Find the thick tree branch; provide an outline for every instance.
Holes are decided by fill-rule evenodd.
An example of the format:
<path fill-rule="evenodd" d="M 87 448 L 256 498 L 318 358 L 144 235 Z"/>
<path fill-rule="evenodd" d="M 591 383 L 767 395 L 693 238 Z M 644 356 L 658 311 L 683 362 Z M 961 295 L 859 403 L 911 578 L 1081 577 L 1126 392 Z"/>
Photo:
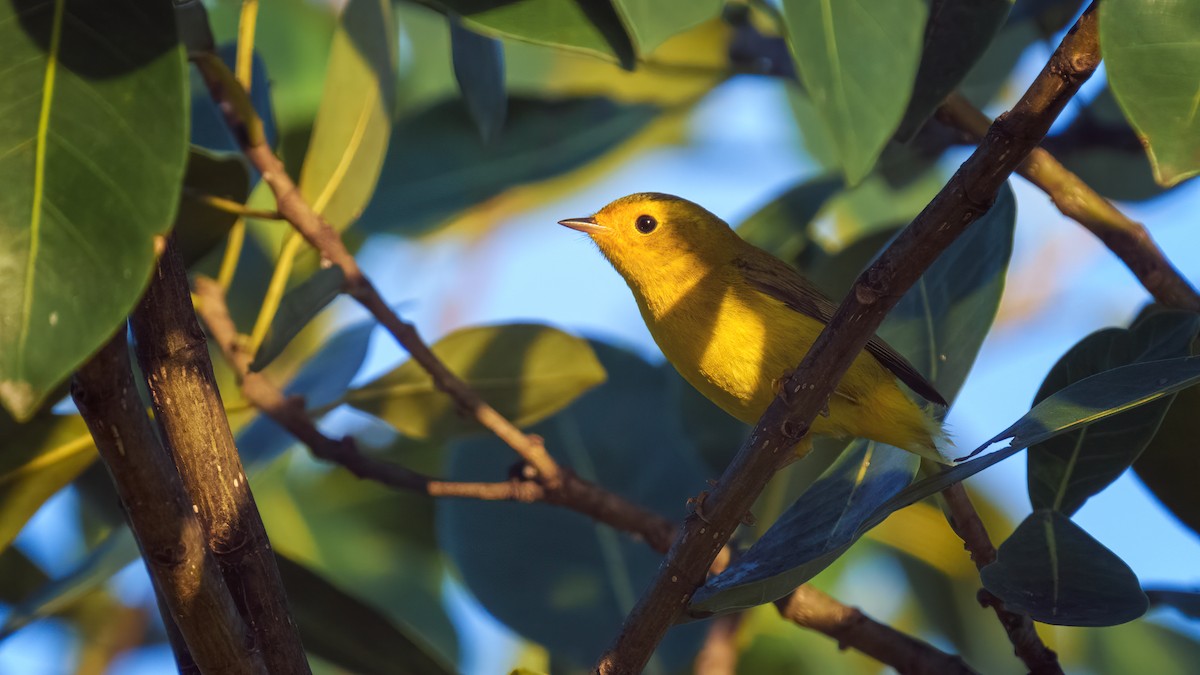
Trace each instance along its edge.
<path fill-rule="evenodd" d="M 232 595 L 271 673 L 308 673 L 309 668 L 297 629 L 287 609 L 286 596 L 266 533 L 244 473 L 215 380 L 205 337 L 196 319 L 184 267 L 172 241 L 168 240 L 147 292 L 131 316 L 137 355 L 151 394 L 154 417 L 192 503 L 190 507 L 204 527 L 208 546 L 217 560 Z"/>
<path fill-rule="evenodd" d="M 707 569 L 780 464 L 781 459 L 802 438 L 851 363 L 902 296 L 945 249 L 989 208 L 1002 184 L 1044 136 L 1058 114 L 1100 62 L 1094 3 L 1071 31 L 1018 103 L 995 122 L 984 140 L 941 191 L 859 279 L 774 402 L 770 406 L 706 500 L 704 517 L 690 516 L 652 584 L 629 615 L 613 644 L 597 663 L 596 671 L 606 674 L 639 672 L 706 576 Z"/>
<path fill-rule="evenodd" d="M 160 444 L 135 387 L 126 341 L 126 327 L 122 325 L 115 336 L 77 372 L 72 382 L 72 396 L 93 437 L 113 481 L 164 610 L 164 622 L 175 627 L 186 646 L 182 649 L 205 672 L 249 675 L 267 673 L 261 654 L 254 650 L 250 633 L 232 598 L 213 556 L 206 545 L 204 532 L 169 454 Z"/>
<path fill-rule="evenodd" d="M 1200 295 L 1174 267 L 1143 225 L 1129 218 L 1064 166 L 1048 151 L 1039 147 L 1034 149 L 1018 168 L 1020 174 L 1046 193 L 1061 212 L 1081 224 L 1103 242 L 1131 271 L 1151 295 L 1164 306 L 1200 312 Z M 959 94 L 952 94 L 937 111 L 937 119 L 947 125 L 965 132 L 975 141 L 983 138 L 991 122 L 986 115 Z"/>

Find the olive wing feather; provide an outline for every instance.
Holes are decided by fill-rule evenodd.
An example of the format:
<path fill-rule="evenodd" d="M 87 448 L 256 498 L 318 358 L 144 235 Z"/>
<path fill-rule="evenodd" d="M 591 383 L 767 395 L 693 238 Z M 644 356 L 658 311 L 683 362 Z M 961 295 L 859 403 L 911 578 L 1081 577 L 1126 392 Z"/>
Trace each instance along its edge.
<path fill-rule="evenodd" d="M 782 302 L 791 309 L 827 324 L 831 319 L 837 307 L 822 292 L 790 266 L 766 253 L 758 256 L 741 256 L 733 261 L 751 287 Z M 898 352 L 877 336 L 872 336 L 865 349 L 899 379 L 919 395 L 936 404 L 946 406 L 947 402 L 937 389 Z"/>

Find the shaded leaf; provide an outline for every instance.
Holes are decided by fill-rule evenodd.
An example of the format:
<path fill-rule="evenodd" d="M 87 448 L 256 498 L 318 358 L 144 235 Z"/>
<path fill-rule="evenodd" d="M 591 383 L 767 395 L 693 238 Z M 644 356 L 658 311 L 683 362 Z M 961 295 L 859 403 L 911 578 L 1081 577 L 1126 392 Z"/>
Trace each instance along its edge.
<path fill-rule="evenodd" d="M 299 188 L 314 210 L 339 230 L 348 227 L 360 214 L 373 194 L 382 169 L 391 133 L 396 93 L 396 36 L 389 0 L 350 0 L 343 10 L 331 49 L 324 90 L 298 182 Z"/>
<path fill-rule="evenodd" d="M 984 586 L 1002 600 L 1008 609 L 1028 615 L 1036 621 L 1057 625 L 1086 626 L 1109 626 L 1128 622 L 1144 614 L 1148 607 L 1148 602 L 1133 571 L 1118 557 L 1061 513 L 1040 508 L 1032 513 L 998 549 L 996 561 L 980 570 Z"/>
<path fill-rule="evenodd" d="M 24 424 L 17 424 L 0 411 L 0 551 L 9 546 L 25 524 L 49 498 L 72 481 L 98 457 L 92 438 L 82 418 L 76 415 L 58 416 L 46 411 Z"/>
<path fill-rule="evenodd" d="M 827 0 L 784 0 L 783 7 L 797 72 L 815 107 L 832 135 L 847 182 L 852 185 L 859 183 L 871 170 L 887 142 L 900 123 L 911 95 L 920 60 L 928 9 L 924 0 L 862 0 L 852 3 Z"/>
<path fill-rule="evenodd" d="M 1154 437 L 1171 403 L 1171 396 L 1030 447 L 1027 454 L 1029 495 L 1034 509 L 1053 509 L 1069 516 L 1079 509 L 1087 499 L 1111 483 L 1132 464 Z M 1152 316 L 1134 325 L 1130 330 L 1106 329 L 1087 336 L 1068 351 L 1050 371 L 1034 399 L 1035 404 L 1072 383 L 1118 366 L 1188 355 L 1193 338 L 1200 329 L 1200 317 L 1190 313 L 1170 312 Z"/>
<path fill-rule="evenodd" d="M 854 443 L 775 523 L 746 553 L 721 574 L 712 578 L 694 594 L 688 610 L 692 617 L 744 609 L 776 600 L 812 578 L 842 554 L 860 535 L 859 525 L 888 500 L 911 482 L 919 464 L 918 457 L 896 448 L 862 440 Z"/>
<path fill-rule="evenodd" d="M 380 182 L 386 189 L 378 190 L 358 224 L 368 231 L 417 235 L 429 230 L 462 210 L 496 196 L 508 188 L 556 176 L 598 158 L 645 127 L 660 111 L 655 106 L 617 104 L 607 98 L 583 98 L 554 101 L 511 97 L 504 133 L 490 145 L 483 143 L 459 100 L 444 100 L 400 122 L 393 133 Z"/>
<path fill-rule="evenodd" d="M 334 406 L 345 393 L 351 381 L 358 372 L 365 358 L 376 322 L 372 319 L 359 322 L 341 330 L 325 341 L 318 351 L 309 358 L 303 367 L 283 389 L 287 396 L 303 396 L 310 411 L 319 416 L 321 409 Z M 264 462 L 272 460 L 297 441 L 290 433 L 265 416 L 259 415 L 237 434 L 237 445 L 245 462 Z"/>
<path fill-rule="evenodd" d="M 1200 619 L 1200 592 L 1168 589 L 1146 589 L 1145 593 L 1152 607 L 1172 607 L 1186 616 L 1193 619 Z"/>
<path fill-rule="evenodd" d="M 28 420 L 51 391 L 110 336 L 138 299 L 154 265 L 153 238 L 167 231 L 175 214 L 187 153 L 186 62 L 177 40 L 172 6 L 165 3 L 148 4 L 127 0 L 105 3 L 54 3 L 23 0 L 0 4 L 0 99 L 6 102 L 0 129 L 0 173 L 5 187 L 0 203 L 0 312 L 0 403 L 19 420 Z"/>
<path fill-rule="evenodd" d="M 1194 387 L 1178 392 L 1152 441 L 1133 465 L 1138 477 L 1155 496 L 1180 521 L 1194 532 L 1200 535 L 1200 490 L 1196 490 L 1196 476 L 1200 476 L 1200 454 L 1197 450 L 1197 440 L 1200 436 L 1200 387 Z"/>
<path fill-rule="evenodd" d="M 613 0 L 613 4 L 628 30 L 639 53 L 645 57 L 669 37 L 718 16 L 724 3 L 720 0 Z"/>
<path fill-rule="evenodd" d="M 507 111 L 507 95 L 505 87 L 504 47 L 500 40 L 480 35 L 463 27 L 453 18 L 450 22 L 453 66 L 455 77 L 469 113 L 485 143 L 489 142 L 501 131 Z"/>
<path fill-rule="evenodd" d="M 911 99 L 896 133 L 901 140 L 909 140 L 930 117 L 941 103 L 959 84 L 987 49 L 1003 25 L 1013 5 L 1013 0 L 978 0 L 970 3 L 957 0 L 933 0 L 925 33 L 924 45 Z"/>
<path fill-rule="evenodd" d="M 188 267 L 195 264 L 223 242 L 238 216 L 203 203 L 200 196 L 217 197 L 244 204 L 249 195 L 250 185 L 249 167 L 241 155 L 218 155 L 194 146 L 190 151 L 184 181 L 185 193 L 175 220 L 174 232 L 176 246 Z"/>
<path fill-rule="evenodd" d="M 1146 146 L 1158 184 L 1170 186 L 1200 172 L 1200 128 L 1196 95 L 1195 73 L 1200 71 L 1200 4 L 1187 0 L 1160 0 L 1151 4 L 1136 0 L 1107 0 L 1100 13 L 1100 38 L 1108 79 L 1117 100 Z"/>
<path fill-rule="evenodd" d="M 496 410 L 519 426 L 533 424 L 562 409 L 579 395 L 605 381 L 605 372 L 586 341 L 546 326 L 533 324 L 510 324 L 498 326 L 467 328 L 450 334 L 433 345 L 432 350 L 448 368 L 462 379 Z M 401 433 L 414 438 L 439 438 L 482 429 L 475 420 L 459 414 L 452 399 L 436 388 L 429 374 L 416 361 L 410 360 L 364 386 L 350 390 L 343 401 L 358 409 L 385 420 Z"/>
<path fill-rule="evenodd" d="M 47 575 L 17 547 L 9 547 L 0 552 L 0 603 L 13 604 L 27 596 L 32 590 L 48 581 Z"/>
<path fill-rule="evenodd" d="M 547 647 L 552 654 L 578 666 L 590 665 L 607 643 L 659 565 L 661 556 L 639 541 L 573 511 L 545 504 L 487 503 L 474 500 L 439 500 L 436 504 L 439 542 L 453 559 L 469 589 L 488 611 L 518 633 Z M 685 499 L 703 485 L 704 475 L 692 449 L 683 442 L 679 418 L 673 412 L 666 373 L 630 353 L 592 343 L 610 380 L 582 397 L 568 409 L 530 429 L 546 438 L 546 448 L 565 466 L 640 505 L 670 517 L 684 514 Z M 452 444 L 448 471 L 451 480 L 498 480 L 504 476 L 516 458 L 501 441 L 489 435 Z M 667 673 L 691 663 L 704 631 L 674 629 L 657 652 Z"/>
<path fill-rule="evenodd" d="M 276 554 L 276 560 L 292 612 L 306 649 L 329 662 L 354 673 L 379 674 L 394 673 L 401 665 L 404 672 L 416 675 L 448 674 L 454 672 L 452 666 L 377 610 L 350 595 L 314 571 L 282 554 Z"/>
<path fill-rule="evenodd" d="M 844 180 L 839 176 L 817 176 L 794 186 L 764 206 L 738 225 L 737 232 L 744 239 L 786 261 L 795 261 L 809 246 L 808 227 L 829 200 L 844 188 Z"/>
<path fill-rule="evenodd" d="M 296 335 L 302 330 L 326 307 L 340 295 L 345 283 L 345 274 L 340 266 L 333 265 L 320 269 L 311 276 L 284 295 L 265 337 L 250 366 L 250 372 L 260 371 L 272 362 L 287 346 Z"/>
<path fill-rule="evenodd" d="M 587 52 L 616 60 L 625 68 L 632 70 L 636 59 L 635 51 L 630 38 L 609 0 L 431 0 L 432 5 L 461 16 L 466 26 L 485 34 L 508 37 L 524 41 L 549 45 L 564 49 Z"/>

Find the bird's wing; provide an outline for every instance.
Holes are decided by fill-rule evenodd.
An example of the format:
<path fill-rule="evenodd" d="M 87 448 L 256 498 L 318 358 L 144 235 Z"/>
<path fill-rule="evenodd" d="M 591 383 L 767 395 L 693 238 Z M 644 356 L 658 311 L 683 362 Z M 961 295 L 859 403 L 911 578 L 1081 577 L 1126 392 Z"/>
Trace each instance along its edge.
<path fill-rule="evenodd" d="M 750 286 L 763 293 L 780 301 L 793 310 L 827 324 L 831 319 L 837 307 L 817 288 L 786 263 L 770 255 L 755 256 L 740 256 L 733 261 Z M 949 405 L 937 389 L 898 352 L 877 336 L 872 336 L 865 349 L 899 379 L 925 399 L 943 406 Z"/>

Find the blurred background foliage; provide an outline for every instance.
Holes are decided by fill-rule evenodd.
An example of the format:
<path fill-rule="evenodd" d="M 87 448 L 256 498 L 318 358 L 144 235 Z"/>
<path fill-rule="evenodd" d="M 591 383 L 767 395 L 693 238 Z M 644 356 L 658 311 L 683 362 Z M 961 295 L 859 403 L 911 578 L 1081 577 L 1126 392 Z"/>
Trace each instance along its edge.
<path fill-rule="evenodd" d="M 490 0 L 274 0 L 259 7 L 250 92 L 268 136 L 310 202 L 339 228 L 393 303 L 437 340 L 435 351 L 502 412 L 544 437 L 557 459 L 583 476 L 672 518 L 723 467 L 748 431 L 693 392 L 655 352 L 614 275 L 562 278 L 553 220 L 585 213 L 630 190 L 679 185 L 838 299 L 882 246 L 928 202 L 964 155 L 959 135 L 928 120 L 942 97 L 956 89 L 993 114 L 1010 105 L 1082 8 L 1079 0 L 861 2 L 829 10 L 854 88 L 820 54 L 829 35 L 815 2 L 794 1 Z M 314 460 L 241 398 L 232 373 L 213 350 L 221 390 L 316 672 L 581 672 L 606 644 L 659 562 L 641 541 L 548 505 L 431 500 L 364 482 Z M 454 480 L 501 480 L 515 460 L 507 447 L 463 421 L 424 375 L 335 292 L 341 282 L 281 222 L 231 216 L 195 197 L 218 196 L 269 211 L 274 199 L 236 152 L 236 144 L 193 71 L 190 142 L 175 233 L 194 274 L 221 275 L 228 233 L 245 229 L 245 245 L 229 287 L 232 317 L 259 353 L 255 365 L 306 403 L 330 433 L 352 433 L 377 456 Z M 1071 250 L 1085 234 L 1057 226 L 1042 197 L 1016 184 L 903 301 L 880 332 L 953 398 L 964 392 L 949 418 L 965 451 L 1026 412 L 1027 403 L 1111 367 L 1195 354 L 1195 317 L 1151 311 L 1133 321 L 1141 296 L 1115 264 L 1101 272 L 1128 290 L 1103 297 L 1072 286 L 1085 261 Z M 1162 506 L 1147 499 L 1120 527 L 1136 530 L 1140 518 L 1179 518 L 1152 555 L 1175 560 L 1173 585 L 1193 585 L 1200 506 L 1195 496 L 1198 388 L 1030 448 L 1027 503 L 1021 475 L 1001 474 L 974 499 L 997 545 L 1005 563 L 1048 553 L 1099 565 L 1069 589 L 1086 610 L 1099 585 L 1117 594 L 1111 605 L 1083 614 L 1116 627 L 1039 626 L 1069 672 L 1188 673 L 1200 662 L 1197 595 L 1175 586 L 1143 592 L 1135 572 L 1069 517 L 1131 465 Z M 62 403 L 21 423 L 0 414 L 0 669 L 25 673 L 162 672 L 171 658 L 133 540 L 81 419 Z M 887 623 L 959 654 L 986 673 L 1023 672 L 999 623 L 975 601 L 980 578 L 932 498 L 898 511 L 865 534 L 849 531 L 917 475 L 916 461 L 868 444 L 826 443 L 771 483 L 736 543 L 788 547 L 804 577 Z M 1178 54 L 1150 56 L 1123 46 L 1167 27 L 1141 15 L 1132 1 L 1105 0 L 1106 65 L 1044 144 L 1099 192 L 1153 217 L 1196 205 L 1197 130 L 1171 121 L 1180 95 L 1169 78 L 1146 81 L 1163 60 L 1200 67 L 1200 24 L 1184 9 Z M 736 635 L 740 673 L 875 673 L 880 664 L 786 622 L 769 605 L 745 611 Z M 673 630 L 648 672 L 688 672 L 708 625 L 699 621 Z M 241 2 L 205 2 L 220 55 L 235 66 Z M 1004 357 L 1037 341 L 1048 320 L 1061 319 L 1049 362 L 1040 371 L 1007 366 Z M 990 590 L 1031 585 L 1042 572 L 1006 565 L 984 576 Z M 971 386 L 972 367 L 1022 384 Z M 1166 247 L 1185 271 L 1200 269 L 1189 249 Z M 1067 533 L 1057 545 L 1038 536 L 1043 521 Z M 774 158 L 758 166 L 750 144 L 764 140 Z M 690 147 L 684 162 L 654 159 Z M 576 306 L 572 316 L 536 307 Z"/>

